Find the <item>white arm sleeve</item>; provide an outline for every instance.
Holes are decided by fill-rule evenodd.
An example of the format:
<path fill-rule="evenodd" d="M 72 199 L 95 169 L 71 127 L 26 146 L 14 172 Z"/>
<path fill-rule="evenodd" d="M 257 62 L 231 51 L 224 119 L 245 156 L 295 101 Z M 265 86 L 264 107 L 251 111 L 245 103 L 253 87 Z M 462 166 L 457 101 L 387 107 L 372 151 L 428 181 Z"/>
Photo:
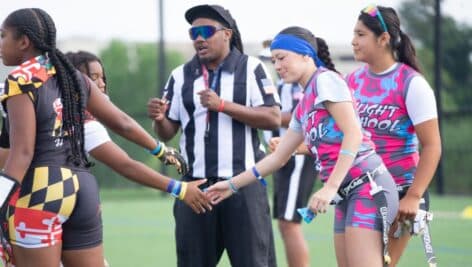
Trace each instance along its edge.
<path fill-rule="evenodd" d="M 406 103 L 406 108 L 409 116 L 414 125 L 416 125 L 431 119 L 437 118 L 436 102 L 433 90 L 423 76 L 415 76 L 411 81 L 408 89 L 405 101 Z"/>
<path fill-rule="evenodd" d="M 106 129 L 102 124 L 97 121 L 92 120 L 94 121 L 89 121 L 84 124 L 85 135 L 84 137 L 85 141 L 84 143 L 84 147 L 87 153 L 90 153 L 90 151 L 103 144 L 111 140 Z"/>

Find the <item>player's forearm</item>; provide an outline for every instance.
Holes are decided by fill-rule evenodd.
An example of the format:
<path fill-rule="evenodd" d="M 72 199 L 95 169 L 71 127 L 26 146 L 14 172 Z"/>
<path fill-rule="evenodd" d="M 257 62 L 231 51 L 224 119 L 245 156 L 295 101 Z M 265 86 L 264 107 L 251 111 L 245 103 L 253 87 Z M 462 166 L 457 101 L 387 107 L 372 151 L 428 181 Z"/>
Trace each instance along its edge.
<path fill-rule="evenodd" d="M 166 142 L 173 138 L 177 132 L 179 128 L 179 125 L 167 119 L 164 119 L 160 121 L 153 121 L 153 128 L 154 132 L 158 135 L 159 139 L 165 142 Z"/>
<path fill-rule="evenodd" d="M 428 187 L 433 177 L 440 159 L 441 153 L 441 147 L 438 143 L 438 145 L 427 145 L 423 147 L 420 154 L 420 158 L 415 175 L 415 179 L 413 183 L 409 189 L 407 193 L 411 195 L 416 197 L 421 198 Z"/>

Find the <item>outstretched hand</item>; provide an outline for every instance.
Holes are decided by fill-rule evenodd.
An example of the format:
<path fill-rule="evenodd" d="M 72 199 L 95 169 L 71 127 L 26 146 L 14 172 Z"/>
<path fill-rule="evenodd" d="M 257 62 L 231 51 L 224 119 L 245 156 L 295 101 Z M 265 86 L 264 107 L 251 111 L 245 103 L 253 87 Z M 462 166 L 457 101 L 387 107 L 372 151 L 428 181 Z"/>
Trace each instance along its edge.
<path fill-rule="evenodd" d="M 203 213 L 207 211 L 211 211 L 212 207 L 210 203 L 210 200 L 204 192 L 200 190 L 199 186 L 205 183 L 207 179 L 199 179 L 199 180 L 188 182 L 187 187 L 187 191 L 183 200 L 188 206 L 192 208 L 192 210 L 198 214 Z"/>
<path fill-rule="evenodd" d="M 215 205 L 219 203 L 233 194 L 233 192 L 230 187 L 229 182 L 230 181 L 220 181 L 211 186 L 206 189 L 206 195 L 209 200 L 210 200 L 211 204 Z"/>
<path fill-rule="evenodd" d="M 189 170 L 186 162 L 182 155 L 175 149 L 171 147 L 165 147 L 165 151 L 163 155 L 159 158 L 164 164 L 169 165 L 174 165 L 180 175 L 184 175 L 188 173 Z"/>

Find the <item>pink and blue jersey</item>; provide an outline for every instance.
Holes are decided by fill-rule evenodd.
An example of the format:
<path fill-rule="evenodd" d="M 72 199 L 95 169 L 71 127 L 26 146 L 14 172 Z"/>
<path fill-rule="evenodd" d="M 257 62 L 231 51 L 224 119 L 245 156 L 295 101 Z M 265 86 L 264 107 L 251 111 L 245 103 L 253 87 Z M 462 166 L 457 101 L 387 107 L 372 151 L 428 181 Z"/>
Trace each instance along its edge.
<path fill-rule="evenodd" d="M 418 162 L 419 158 L 418 147 L 418 141 L 412 120 L 409 116 L 406 104 L 406 97 L 411 80 L 415 77 L 419 75 L 414 69 L 404 64 L 397 64 L 395 68 L 383 74 L 375 74 L 369 71 L 368 66 L 364 66 L 347 76 L 346 80 L 350 88 L 354 91 L 354 95 L 357 101 L 357 108 L 363 128 L 370 132 L 372 140 L 376 146 L 376 152 L 382 157 L 383 161 L 394 178 L 397 185 L 407 185 L 412 183 Z"/>
<path fill-rule="evenodd" d="M 328 178 L 337 160 L 344 135 L 324 105 L 324 101 L 337 102 L 351 102 L 356 106 L 352 93 L 346 84 L 338 74 L 325 68 L 318 68 L 311 79 L 306 88 L 304 96 L 297 106 L 293 114 L 290 124 L 290 128 L 297 132 L 303 132 L 305 136 L 305 142 L 316 160 L 316 168 L 320 174 L 321 180 L 325 182 Z M 342 184 L 344 184 L 353 179 L 358 177 L 382 164 L 382 159 L 375 154 L 375 145 L 370 139 L 367 132 L 364 131 L 363 140 L 352 166 Z"/>

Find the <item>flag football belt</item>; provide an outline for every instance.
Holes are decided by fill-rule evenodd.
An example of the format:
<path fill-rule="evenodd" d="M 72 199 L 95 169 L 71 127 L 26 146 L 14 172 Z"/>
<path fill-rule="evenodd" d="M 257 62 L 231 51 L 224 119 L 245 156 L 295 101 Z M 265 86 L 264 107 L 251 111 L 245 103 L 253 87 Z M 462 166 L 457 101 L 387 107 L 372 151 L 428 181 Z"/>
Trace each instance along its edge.
<path fill-rule="evenodd" d="M 382 231 L 383 253 L 384 266 L 388 266 L 388 264 L 392 261 L 388 253 L 388 239 L 389 225 L 387 221 L 388 209 L 387 200 L 383 188 L 374 181 L 374 177 L 387 171 L 386 166 L 382 164 L 378 166 L 378 167 L 371 171 L 369 171 L 362 175 L 358 178 L 351 181 L 347 185 L 343 187 L 338 190 L 338 196 L 335 197 L 337 203 L 348 196 L 351 191 L 364 184 L 369 183 L 371 187 L 370 194 L 373 198 L 378 210 L 377 211 L 381 217 L 382 221 Z"/>
<path fill-rule="evenodd" d="M 436 267 L 437 265 L 435 254 L 433 249 L 431 236 L 430 231 L 429 224 L 433 219 L 433 213 L 425 210 L 427 208 L 421 209 L 421 204 L 425 204 L 425 199 L 421 197 L 420 204 L 420 208 L 417 213 L 414 220 L 409 220 L 399 223 L 398 227 L 394 234 L 394 238 L 399 238 L 405 234 L 416 235 L 420 235 L 422 239 L 423 246 L 427 263 L 428 263 L 429 267 Z M 396 186 L 400 196 L 404 196 L 409 189 L 410 185 L 403 186 Z"/>

